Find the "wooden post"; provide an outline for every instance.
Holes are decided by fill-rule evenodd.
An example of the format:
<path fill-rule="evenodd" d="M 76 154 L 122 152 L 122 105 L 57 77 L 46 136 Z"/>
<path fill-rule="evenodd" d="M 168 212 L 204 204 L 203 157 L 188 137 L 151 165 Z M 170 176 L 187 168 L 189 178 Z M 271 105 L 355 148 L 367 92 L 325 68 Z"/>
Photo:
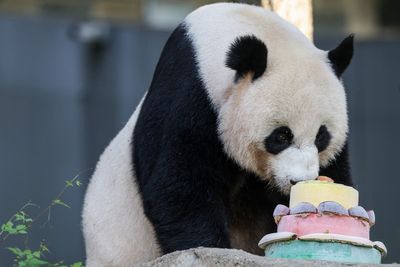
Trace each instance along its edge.
<path fill-rule="evenodd" d="M 275 12 L 279 15 L 285 19 L 289 21 L 297 27 L 311 40 L 313 40 L 313 30 L 312 7 L 312 0 L 262 0 L 262 5 L 267 8 Z"/>

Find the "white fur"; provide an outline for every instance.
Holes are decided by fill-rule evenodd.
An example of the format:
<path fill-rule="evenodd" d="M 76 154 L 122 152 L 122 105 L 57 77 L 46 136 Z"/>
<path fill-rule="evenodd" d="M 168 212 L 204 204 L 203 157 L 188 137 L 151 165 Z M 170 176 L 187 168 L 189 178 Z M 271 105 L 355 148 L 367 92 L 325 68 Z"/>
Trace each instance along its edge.
<path fill-rule="evenodd" d="M 274 13 L 259 7 L 239 4 L 227 4 L 221 3 L 203 7 L 190 14 L 187 19 L 189 33 L 197 52 L 196 56 L 201 75 L 219 117 L 219 132 L 227 153 L 242 166 L 269 180 L 273 177 L 282 191 L 288 192 L 284 177 L 279 177 L 276 172 L 285 174 L 285 170 L 279 170 L 277 166 L 284 167 L 288 164 L 274 164 L 274 168 L 270 169 L 274 156 L 265 151 L 263 141 L 276 127 L 284 125 L 290 127 L 295 136 L 294 145 L 301 148 L 313 146 L 316 134 L 321 125 L 325 124 L 332 135 L 332 139 L 328 148 L 320 154 L 314 154 L 313 162 L 318 161 L 321 166 L 327 165 L 341 149 L 346 139 L 348 129 L 346 100 L 343 86 L 335 76 L 329 65 L 326 52 L 318 49 L 295 27 Z M 254 35 L 265 43 L 268 49 L 267 69 L 262 77 L 252 83 L 250 75 L 236 84 L 234 82 L 235 71 L 225 66 L 227 50 L 236 38 L 245 35 Z M 306 173 L 307 164 L 304 164 L 302 173 Z M 297 153 L 299 157 L 307 152 Z"/>
<path fill-rule="evenodd" d="M 290 147 L 280 153 L 276 156 L 270 159 L 271 163 L 271 169 L 275 176 L 280 177 L 280 179 L 276 181 L 280 188 L 289 189 L 291 184 L 290 183 L 291 180 L 296 182 L 301 181 L 315 179 L 318 175 L 319 170 L 318 153 L 318 149 L 314 146 L 309 146 L 302 148 Z M 284 192 L 288 194 L 291 192 Z"/>
<path fill-rule="evenodd" d="M 86 265 L 90 267 L 105 266 L 131 266 L 136 263 L 148 261 L 153 259 L 160 255 L 152 226 L 144 214 L 141 200 L 133 173 L 132 152 L 131 148 L 133 131 L 144 97 L 141 102 L 125 126 L 113 140 L 101 156 L 87 190 L 84 203 L 83 214 L 83 231 L 85 240 L 87 259 Z"/>

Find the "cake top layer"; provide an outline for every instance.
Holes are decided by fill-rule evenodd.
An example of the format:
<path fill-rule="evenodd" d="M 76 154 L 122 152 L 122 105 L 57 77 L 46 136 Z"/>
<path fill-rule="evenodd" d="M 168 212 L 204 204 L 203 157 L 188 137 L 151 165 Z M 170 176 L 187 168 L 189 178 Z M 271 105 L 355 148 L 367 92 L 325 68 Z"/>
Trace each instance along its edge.
<path fill-rule="evenodd" d="M 317 207 L 321 202 L 328 201 L 332 201 L 336 202 L 340 204 L 347 209 L 358 206 L 358 200 L 359 196 L 358 191 L 353 188 L 352 187 L 334 183 L 333 180 L 326 177 L 320 177 L 319 180 L 314 180 L 299 182 L 293 186 L 292 186 L 290 194 L 290 201 L 289 208 L 293 208 L 298 204 L 302 202 L 307 202 L 312 204 Z"/>

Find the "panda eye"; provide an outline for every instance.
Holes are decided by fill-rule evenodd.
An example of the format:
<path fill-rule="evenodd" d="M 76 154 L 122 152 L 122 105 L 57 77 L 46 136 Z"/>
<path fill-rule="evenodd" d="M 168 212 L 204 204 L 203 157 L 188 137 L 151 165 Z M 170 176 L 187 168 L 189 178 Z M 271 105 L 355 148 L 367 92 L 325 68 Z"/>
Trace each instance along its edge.
<path fill-rule="evenodd" d="M 324 125 L 322 125 L 319 129 L 319 130 L 316 136 L 315 143 L 316 146 L 318 150 L 318 152 L 321 152 L 327 148 L 330 142 L 331 138 L 331 136 L 326 126 Z"/>
<path fill-rule="evenodd" d="M 285 127 L 287 126 L 283 126 L 278 128 L 277 128 L 265 139 L 264 144 L 267 151 L 272 154 L 277 154 L 285 149 L 291 145 L 293 140 L 293 135 L 290 129 L 291 128 Z"/>

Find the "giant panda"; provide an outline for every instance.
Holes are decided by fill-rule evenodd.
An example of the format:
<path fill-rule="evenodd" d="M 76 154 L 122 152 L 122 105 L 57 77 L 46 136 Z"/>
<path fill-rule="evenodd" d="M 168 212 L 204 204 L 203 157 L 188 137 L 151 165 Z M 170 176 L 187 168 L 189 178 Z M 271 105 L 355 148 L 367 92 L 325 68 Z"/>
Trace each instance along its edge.
<path fill-rule="evenodd" d="M 275 225 L 271 215 L 276 203 L 287 203 L 291 185 L 299 181 L 314 179 L 319 175 L 328 175 L 339 183 L 351 185 L 347 145 L 348 121 L 345 92 L 341 80 L 341 75 L 349 64 L 353 54 L 353 37 L 349 36 L 331 51 L 320 51 L 295 27 L 277 15 L 260 7 L 241 4 L 219 3 L 202 7 L 189 14 L 170 36 L 162 52 L 150 87 L 126 125 L 113 140 L 101 156 L 87 190 L 83 211 L 83 226 L 88 266 L 128 266 L 153 259 L 166 253 L 202 246 L 207 247 L 236 248 L 257 254 L 262 252 L 256 245 L 264 234 L 275 231 Z"/>

